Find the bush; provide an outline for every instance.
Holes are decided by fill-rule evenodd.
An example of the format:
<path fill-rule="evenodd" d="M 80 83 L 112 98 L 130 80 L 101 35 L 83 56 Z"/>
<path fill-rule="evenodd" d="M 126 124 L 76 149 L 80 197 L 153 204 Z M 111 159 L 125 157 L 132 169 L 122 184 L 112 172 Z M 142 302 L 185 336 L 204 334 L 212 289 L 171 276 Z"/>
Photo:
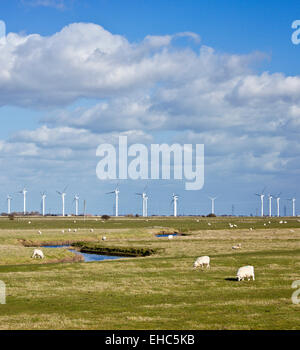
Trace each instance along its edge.
<path fill-rule="evenodd" d="M 8 216 L 9 220 L 14 220 L 14 214 L 9 214 Z"/>
<path fill-rule="evenodd" d="M 101 219 L 106 220 L 110 219 L 110 216 L 105 214 L 106 215 L 102 215 L 101 218 Z"/>
<path fill-rule="evenodd" d="M 216 215 L 212 213 L 211 213 L 206 216 L 208 217 L 216 217 Z"/>

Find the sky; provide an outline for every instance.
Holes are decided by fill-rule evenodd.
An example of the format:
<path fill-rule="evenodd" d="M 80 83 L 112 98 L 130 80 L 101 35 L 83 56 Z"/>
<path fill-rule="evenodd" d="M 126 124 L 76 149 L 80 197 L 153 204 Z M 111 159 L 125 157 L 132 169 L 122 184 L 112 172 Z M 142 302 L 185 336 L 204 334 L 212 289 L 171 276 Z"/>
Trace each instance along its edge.
<path fill-rule="evenodd" d="M 92 0 L 88 1 L 68 0 L 0 0 L 0 19 L 6 26 L 5 40 L 0 39 L 0 212 L 7 212 L 7 194 L 12 195 L 12 211 L 23 211 L 21 189 L 27 187 L 27 211 L 41 210 L 41 192 L 46 191 L 46 212 L 61 214 L 61 199 L 57 193 L 66 187 L 66 212 L 70 214 L 75 212 L 74 195 L 80 195 L 80 213 L 85 199 L 88 213 L 113 215 L 115 195 L 106 195 L 118 185 L 120 190 L 119 214 L 142 214 L 142 199 L 135 194 L 147 189 L 149 214 L 172 215 L 172 193 L 179 194 L 178 210 L 180 215 L 207 215 L 211 210 L 210 196 L 216 197 L 215 214 L 255 215 L 260 213 L 260 198 L 254 194 L 265 190 L 265 213 L 268 213 L 267 196 L 281 193 L 281 214 L 292 215 L 291 197 L 299 198 L 300 150 L 299 138 L 300 124 L 300 46 L 292 43 L 292 23 L 300 17 L 300 1 L 184 0 Z M 100 180 L 95 172 L 100 158 L 95 154 L 99 145 L 106 143 L 118 146 L 118 136 L 127 136 L 129 144 L 143 144 L 149 146 L 156 143 L 204 144 L 204 186 L 199 190 L 185 190 L 185 179 L 155 180 Z M 276 212 L 275 200 L 272 201 L 272 213 Z"/>

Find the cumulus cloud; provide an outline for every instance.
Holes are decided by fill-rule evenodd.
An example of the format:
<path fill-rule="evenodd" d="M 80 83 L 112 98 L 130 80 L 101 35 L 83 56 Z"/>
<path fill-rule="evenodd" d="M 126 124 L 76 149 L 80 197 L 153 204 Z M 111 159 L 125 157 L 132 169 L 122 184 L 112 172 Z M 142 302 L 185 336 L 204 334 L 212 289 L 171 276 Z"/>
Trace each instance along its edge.
<path fill-rule="evenodd" d="M 243 55 L 221 53 L 200 43 L 199 34 L 188 32 L 157 36 L 148 35 L 141 42 L 129 42 L 124 36 L 111 33 L 99 25 L 88 23 L 73 23 L 51 36 L 8 34 L 5 44 L 0 46 L 0 105 L 12 104 L 43 111 L 42 126 L 34 130 L 21 130 L 0 143 L 0 158 L 7 154 L 44 159 L 77 159 L 81 157 L 92 158 L 98 144 L 104 142 L 116 142 L 119 134 L 129 134 L 132 140 L 139 140 L 144 143 L 155 140 L 154 134 L 162 132 L 173 132 L 181 143 L 204 143 L 211 168 L 277 173 L 285 169 L 298 169 L 299 143 L 297 137 L 300 126 L 300 77 L 266 72 L 257 74 L 252 65 L 267 57 L 259 51 Z M 91 106 L 64 107 L 82 99 L 92 99 L 96 102 Z M 188 39 L 185 45 L 176 46 L 176 39 L 189 38 L 197 45 L 190 48 Z"/>

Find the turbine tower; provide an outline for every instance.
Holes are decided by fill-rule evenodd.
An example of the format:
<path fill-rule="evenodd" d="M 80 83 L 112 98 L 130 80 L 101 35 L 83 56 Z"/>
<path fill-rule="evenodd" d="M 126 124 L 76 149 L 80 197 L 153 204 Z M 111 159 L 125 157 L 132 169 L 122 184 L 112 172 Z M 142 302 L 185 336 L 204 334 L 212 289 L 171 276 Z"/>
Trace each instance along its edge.
<path fill-rule="evenodd" d="M 277 208 L 277 217 L 280 217 L 280 197 L 281 193 L 278 193 L 280 194 L 274 196 L 275 200 L 276 198 Z"/>
<path fill-rule="evenodd" d="M 105 194 L 110 194 L 114 193 L 115 195 L 115 216 L 118 217 L 119 215 L 118 210 L 119 196 L 119 192 L 120 192 L 117 186 L 115 189 L 116 190 L 107 193 Z"/>
<path fill-rule="evenodd" d="M 42 200 L 42 215 L 45 216 L 45 203 L 46 195 L 44 191 L 42 194 L 41 192 Z"/>
<path fill-rule="evenodd" d="M 262 192 L 260 194 L 256 193 L 255 195 L 259 196 L 261 200 L 261 217 L 265 216 L 264 215 L 264 201 L 265 193 L 264 195 L 265 187 Z"/>
<path fill-rule="evenodd" d="M 272 200 L 273 196 L 270 194 L 268 195 L 269 205 L 269 217 L 272 217 Z"/>
<path fill-rule="evenodd" d="M 23 194 L 23 212 L 25 216 L 26 214 L 26 195 L 28 191 L 27 191 L 25 187 L 24 187 L 22 191 L 19 191 L 19 193 Z"/>
<path fill-rule="evenodd" d="M 210 198 L 212 202 L 211 205 L 212 205 L 211 209 L 211 213 L 214 214 L 215 205 L 214 207 L 215 198 L 216 199 L 218 198 L 216 197 L 208 197 Z"/>
<path fill-rule="evenodd" d="M 62 200 L 62 215 L 64 218 L 65 214 L 65 199 L 67 186 L 66 186 L 62 192 L 58 191 L 55 191 L 61 196 Z"/>
<path fill-rule="evenodd" d="M 8 210 L 8 214 L 12 213 L 11 212 L 11 203 L 12 197 L 9 195 L 7 195 L 7 200 Z"/>
<path fill-rule="evenodd" d="M 295 208 L 296 198 L 294 197 L 290 199 L 287 200 L 292 201 L 292 216 L 295 217 L 296 216 L 295 212 Z"/>
<path fill-rule="evenodd" d="M 78 206 L 79 199 L 79 195 L 75 195 L 74 199 L 75 203 L 75 216 L 78 216 L 78 210 L 79 204 Z"/>
<path fill-rule="evenodd" d="M 146 193 L 147 192 L 142 192 L 144 193 L 136 193 L 136 195 L 142 196 L 142 207 L 143 217 L 148 217 L 147 203 L 148 197 Z"/>
<path fill-rule="evenodd" d="M 176 217 L 177 217 L 177 204 L 179 197 L 180 196 L 176 195 L 173 193 L 172 197 L 173 207 L 173 216 Z"/>

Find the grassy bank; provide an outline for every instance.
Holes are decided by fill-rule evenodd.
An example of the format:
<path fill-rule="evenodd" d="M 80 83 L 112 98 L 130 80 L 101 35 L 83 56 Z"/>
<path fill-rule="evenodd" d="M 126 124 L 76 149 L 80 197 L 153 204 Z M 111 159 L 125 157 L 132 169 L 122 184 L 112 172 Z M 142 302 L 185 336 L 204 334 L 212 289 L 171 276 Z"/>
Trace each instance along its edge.
<path fill-rule="evenodd" d="M 139 247 L 129 247 L 107 246 L 102 243 L 77 242 L 76 242 L 72 244 L 72 246 L 79 248 L 80 252 L 87 253 L 115 256 L 138 257 L 143 257 L 152 255 L 162 251 L 162 249 L 155 248 Z"/>

